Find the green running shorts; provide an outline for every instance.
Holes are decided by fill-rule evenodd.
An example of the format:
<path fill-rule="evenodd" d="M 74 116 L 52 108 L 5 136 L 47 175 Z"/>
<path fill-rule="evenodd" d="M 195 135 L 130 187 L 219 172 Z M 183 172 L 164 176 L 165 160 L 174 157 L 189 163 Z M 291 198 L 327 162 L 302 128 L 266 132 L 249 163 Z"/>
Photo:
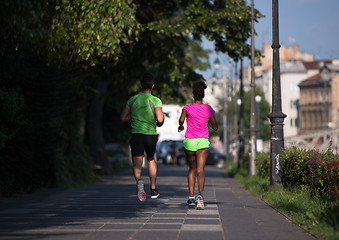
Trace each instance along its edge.
<path fill-rule="evenodd" d="M 209 148 L 210 144 L 209 139 L 207 138 L 195 138 L 193 139 L 185 138 L 183 142 L 184 144 L 184 148 L 189 151 L 196 151 L 200 149 L 202 149 Z"/>

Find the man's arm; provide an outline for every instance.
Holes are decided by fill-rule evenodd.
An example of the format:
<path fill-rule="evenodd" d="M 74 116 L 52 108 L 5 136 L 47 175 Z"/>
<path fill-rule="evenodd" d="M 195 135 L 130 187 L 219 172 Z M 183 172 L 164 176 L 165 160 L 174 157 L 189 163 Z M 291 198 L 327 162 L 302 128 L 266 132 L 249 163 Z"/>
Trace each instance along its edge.
<path fill-rule="evenodd" d="M 160 127 L 163 125 L 164 121 L 164 114 L 162 110 L 162 107 L 155 107 L 156 123 L 157 126 Z"/>
<path fill-rule="evenodd" d="M 130 113 L 130 108 L 124 108 L 121 114 L 120 119 L 122 122 L 130 122 L 131 118 Z"/>

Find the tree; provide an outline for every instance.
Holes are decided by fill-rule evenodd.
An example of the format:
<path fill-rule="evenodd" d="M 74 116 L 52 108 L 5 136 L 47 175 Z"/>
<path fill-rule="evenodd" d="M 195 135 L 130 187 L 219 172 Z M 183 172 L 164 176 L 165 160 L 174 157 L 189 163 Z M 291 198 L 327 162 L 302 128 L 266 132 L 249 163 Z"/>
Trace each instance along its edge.
<path fill-rule="evenodd" d="M 84 141 L 84 133 L 83 129 L 86 124 L 86 116 L 88 104 L 96 92 L 92 90 L 99 81 L 107 81 L 101 76 L 108 71 L 108 64 L 115 64 L 118 60 L 123 48 L 137 40 L 138 32 L 141 27 L 134 17 L 135 6 L 129 1 L 42 1 L 34 0 L 12 1 L 3 0 L 1 4 L 0 38 L 1 72 L 1 82 L 4 87 L 1 91 L 12 95 L 5 98 L 5 107 L 10 107 L 11 102 L 18 104 L 10 112 L 6 111 L 6 115 L 17 116 L 13 121 L 5 122 L 4 131 L 0 130 L 0 136 L 3 132 L 11 142 L 3 149 L 2 160 L 6 167 L 1 169 L 10 174 L 19 166 L 26 166 L 27 172 L 17 171 L 18 175 L 14 179 L 2 174 L 6 182 L 6 189 L 11 189 L 31 191 L 25 184 L 35 187 L 47 186 L 52 181 L 56 186 L 81 175 L 80 170 L 84 170 L 82 174 L 89 174 L 84 168 L 89 160 L 83 155 L 87 149 L 82 145 Z M 24 130 L 18 132 L 15 139 L 14 123 L 19 126 L 21 115 L 15 114 L 20 107 L 27 121 Z M 27 147 L 25 156 L 16 158 L 10 154 L 21 151 L 23 145 Z M 6 129 L 10 129 L 11 135 L 8 135 Z M 40 159 L 45 161 L 43 165 L 39 163 Z M 9 158 L 13 164 L 8 165 Z"/>
<path fill-rule="evenodd" d="M 169 34 L 173 36 L 186 35 L 192 34 L 195 39 L 199 39 L 203 36 L 207 37 L 208 40 L 215 42 L 215 50 L 227 53 L 229 57 L 236 61 L 241 57 L 248 56 L 250 55 L 250 46 L 245 42 L 249 39 L 251 30 L 250 22 L 251 18 L 251 9 L 244 0 L 227 0 L 209 1 L 196 0 L 192 1 L 177 1 L 178 10 L 171 17 L 154 21 L 150 24 L 150 28 L 155 30 L 159 33 Z M 255 21 L 262 16 L 255 8 Z"/>
<path fill-rule="evenodd" d="M 121 88 L 125 88 L 128 93 L 136 92 L 138 79 L 145 70 L 155 70 L 157 79 L 162 80 L 154 92 L 166 96 L 166 100 L 184 102 L 187 98 L 187 92 L 192 81 L 202 77 L 194 72 L 194 67 L 187 59 L 186 51 L 193 43 L 191 39 L 198 40 L 204 36 L 216 41 L 216 50 L 227 52 L 231 57 L 236 58 L 243 55 L 249 54 L 249 47 L 245 42 L 249 36 L 250 28 L 250 8 L 245 5 L 245 1 L 221 1 L 215 2 L 195 0 L 189 3 L 185 1 L 169 1 L 164 2 L 139 0 L 134 2 L 136 7 L 135 20 L 145 26 L 139 34 L 141 41 L 136 44 L 130 44 L 122 43 L 121 49 L 129 49 L 122 52 L 123 56 L 111 70 L 108 66 L 102 65 L 106 70 L 106 81 L 96 81 L 98 94 L 92 101 L 93 105 L 90 109 L 90 114 L 94 119 L 89 119 L 89 134 L 91 130 L 94 136 L 89 138 L 93 142 L 95 151 L 100 150 L 96 155 L 102 160 L 97 161 L 106 168 L 107 162 L 105 156 L 99 157 L 100 153 L 104 153 L 104 141 L 101 132 L 101 122 L 102 108 L 104 104 L 104 96 L 110 84 L 112 89 L 118 91 L 116 96 L 121 96 Z M 129 68 L 134 65 L 134 72 Z M 94 113 L 91 115 L 91 108 Z"/>
<path fill-rule="evenodd" d="M 102 132 L 102 114 L 104 102 L 104 96 L 107 90 L 107 85 L 111 80 L 111 66 L 117 64 L 125 46 L 131 45 L 138 40 L 139 31 L 143 30 L 141 26 L 135 18 L 136 6 L 130 1 L 125 0 L 105 1 L 83 0 L 73 1 L 67 0 L 65 1 L 59 1 L 56 5 L 56 12 L 52 22 L 52 26 L 50 36 L 51 54 L 55 60 L 62 61 L 66 60 L 71 63 L 82 65 L 85 69 L 94 68 L 96 73 L 94 78 L 89 78 L 89 85 L 95 89 L 95 93 L 89 98 L 89 108 L 87 118 L 87 131 L 90 148 L 95 164 L 101 167 L 103 173 L 109 173 L 109 165 L 104 146 L 104 140 Z"/>
<path fill-rule="evenodd" d="M 156 83 L 154 94 L 161 96 L 165 102 L 185 103 L 190 95 L 192 81 L 202 77 L 193 71 L 198 68 L 204 69 L 209 65 L 202 60 L 208 56 L 196 47 L 203 35 L 216 42 L 216 50 L 227 52 L 235 58 L 241 56 L 249 55 L 250 49 L 246 42 L 250 33 L 250 10 L 245 1 L 165 1 L 167 2 L 139 0 L 135 2 L 137 7 L 136 16 L 138 21 L 144 26 L 144 30 L 140 35 L 140 41 L 136 43 L 130 51 L 126 51 L 118 64 L 112 71 L 115 77 L 108 92 L 124 101 L 138 90 L 138 81 L 143 72 L 148 71 L 155 73 Z M 111 101 L 118 105 L 115 109 L 118 113 L 123 106 L 116 101 Z M 256 17 L 262 17 L 256 10 Z M 130 71 L 132 65 L 134 70 Z"/>
<path fill-rule="evenodd" d="M 93 66 L 97 64 L 105 65 L 109 60 L 113 63 L 117 63 L 125 45 L 129 45 L 138 40 L 139 31 L 141 31 L 142 27 L 135 18 L 135 14 L 136 8 L 135 4 L 127 0 L 109 0 L 111 1 L 80 0 L 74 1 L 68 0 L 57 1 L 55 8 L 56 9 L 52 23 L 50 35 L 51 54 L 54 60 L 65 61 L 65 60 L 78 62 L 82 63 L 87 62 Z"/>
<path fill-rule="evenodd" d="M 270 138 L 270 127 L 268 121 L 267 116 L 271 109 L 270 105 L 266 100 L 264 94 L 261 89 L 257 87 L 255 91 L 257 97 L 257 95 L 261 96 L 261 101 L 259 106 L 260 110 L 259 123 L 260 121 L 260 137 L 265 141 L 269 140 Z M 248 92 L 244 92 L 244 112 L 250 112 L 250 102 L 251 100 L 250 91 L 246 91 Z M 244 123 L 245 127 L 244 131 L 246 136 L 248 136 L 248 131 L 250 127 L 250 118 L 249 114 L 245 114 L 244 117 Z"/>
<path fill-rule="evenodd" d="M 5 109 L 13 102 L 17 107 L 5 113 L 15 116 L 15 120 L 4 124 L 7 129 L 13 125 L 17 130 L 15 135 L 10 136 L 0 129 L 7 137 L 2 156 L 14 158 L 13 153 L 21 153 L 23 147 L 25 154 L 15 155 L 16 164 L 11 164 L 13 172 L 20 166 L 33 171 L 23 171 L 22 185 L 15 179 L 10 187 L 28 185 L 41 187 L 49 184 L 51 174 L 55 174 L 56 182 L 80 175 L 78 166 L 88 166 L 88 159 L 84 157 L 86 150 L 84 143 L 89 143 L 95 162 L 103 166 L 103 170 L 107 173 L 108 163 L 105 155 L 101 124 L 104 102 L 108 97 L 114 105 L 115 116 L 119 115 L 122 106 L 127 98 L 138 90 L 138 78 L 146 71 L 152 71 L 158 81 L 154 93 L 162 96 L 168 102 L 185 102 L 191 90 L 191 82 L 202 77 L 193 70 L 198 67 L 206 67 L 205 54 L 198 45 L 202 35 L 216 41 L 216 49 L 228 53 L 232 56 L 245 55 L 248 47 L 244 40 L 248 36 L 249 22 L 249 10 L 244 1 L 197 1 L 181 1 L 111 0 L 107 1 L 81 0 L 46 1 L 32 0 L 13 1 L 5 0 L 0 3 L 0 43 L 2 93 L 10 93 L 3 103 Z M 83 129 L 87 126 L 87 136 Z"/>
<path fill-rule="evenodd" d="M 166 1 L 151 1 L 139 0 L 134 2 L 137 7 L 136 18 L 144 26 L 144 31 L 140 35 L 140 39 L 130 51 L 125 51 L 119 62 L 112 70 L 114 80 L 107 90 L 107 103 L 104 115 L 106 139 L 115 140 L 126 139 L 128 135 L 121 131 L 119 135 L 117 132 L 125 127 L 119 122 L 117 115 L 121 110 L 126 100 L 138 91 L 140 76 L 146 71 L 150 71 L 155 75 L 156 83 L 153 93 L 161 98 L 166 103 L 178 103 L 183 104 L 187 102 L 191 93 L 191 82 L 203 77 L 195 73 L 195 69 L 206 68 L 207 64 L 204 60 L 207 54 L 197 47 L 202 36 L 206 36 L 216 42 L 216 50 L 226 52 L 235 58 L 242 56 L 249 55 L 250 48 L 246 43 L 250 33 L 250 8 L 246 6 L 245 1 Z M 257 11 L 256 17 L 262 17 Z"/>

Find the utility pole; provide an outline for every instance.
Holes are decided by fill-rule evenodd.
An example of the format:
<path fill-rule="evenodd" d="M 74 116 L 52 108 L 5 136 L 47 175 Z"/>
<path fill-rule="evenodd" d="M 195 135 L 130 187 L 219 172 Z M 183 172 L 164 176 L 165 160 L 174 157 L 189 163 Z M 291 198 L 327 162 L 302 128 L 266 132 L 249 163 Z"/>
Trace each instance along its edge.
<path fill-rule="evenodd" d="M 257 151 L 256 146 L 256 126 L 255 105 L 255 68 L 254 70 L 255 56 L 254 35 L 254 0 L 251 0 L 251 98 L 250 119 L 250 130 L 249 128 L 250 136 L 250 141 L 249 139 L 250 149 L 249 170 L 249 175 L 253 176 L 256 172 L 255 159 Z"/>
<path fill-rule="evenodd" d="M 227 161 L 228 159 L 228 143 L 227 124 L 227 100 L 228 96 L 227 91 L 227 75 L 225 75 L 225 80 L 223 76 L 222 75 L 222 80 L 223 98 L 223 146 L 224 144 L 223 148 Z M 220 61 L 217 57 L 214 62 L 214 66 L 216 70 L 218 70 L 220 66 Z"/>
<path fill-rule="evenodd" d="M 284 148 L 284 144 L 283 123 L 286 116 L 282 111 L 281 96 L 280 72 L 279 51 L 280 46 L 279 41 L 279 29 L 278 6 L 278 0 L 272 0 L 272 25 L 273 29 L 272 33 L 273 41 L 272 45 L 273 53 L 272 93 L 272 111 L 267 117 L 270 118 L 271 126 L 271 154 L 270 158 L 271 162 L 270 169 L 270 185 L 274 186 L 282 183 L 282 178 L 283 170 L 281 166 L 281 153 Z"/>
<path fill-rule="evenodd" d="M 244 134 L 244 105 L 243 86 L 243 60 L 241 56 L 240 69 L 240 107 L 239 126 L 239 154 L 238 152 L 239 157 L 238 166 L 241 170 L 243 167 L 243 162 L 244 146 L 245 146 L 244 139 L 245 141 Z"/>

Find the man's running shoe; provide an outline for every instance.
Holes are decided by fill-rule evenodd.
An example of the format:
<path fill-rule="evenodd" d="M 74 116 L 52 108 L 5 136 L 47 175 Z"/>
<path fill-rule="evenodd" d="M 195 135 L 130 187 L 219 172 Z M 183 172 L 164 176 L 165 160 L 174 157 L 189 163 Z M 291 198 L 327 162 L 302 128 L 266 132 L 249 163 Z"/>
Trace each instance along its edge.
<path fill-rule="evenodd" d="M 197 202 L 196 209 L 199 210 L 204 210 L 204 206 L 205 207 L 203 194 L 199 193 L 199 194 L 196 199 L 196 204 Z"/>
<path fill-rule="evenodd" d="M 151 189 L 151 198 L 154 199 L 158 198 L 160 195 L 159 191 L 155 189 Z"/>
<path fill-rule="evenodd" d="M 188 197 L 187 204 L 192 205 L 190 204 L 195 204 L 196 200 L 195 197 Z"/>
<path fill-rule="evenodd" d="M 139 179 L 137 183 L 138 192 L 137 196 L 138 194 L 138 199 L 141 201 L 145 201 L 146 199 L 146 194 L 144 190 L 144 185 L 143 181 Z"/>

